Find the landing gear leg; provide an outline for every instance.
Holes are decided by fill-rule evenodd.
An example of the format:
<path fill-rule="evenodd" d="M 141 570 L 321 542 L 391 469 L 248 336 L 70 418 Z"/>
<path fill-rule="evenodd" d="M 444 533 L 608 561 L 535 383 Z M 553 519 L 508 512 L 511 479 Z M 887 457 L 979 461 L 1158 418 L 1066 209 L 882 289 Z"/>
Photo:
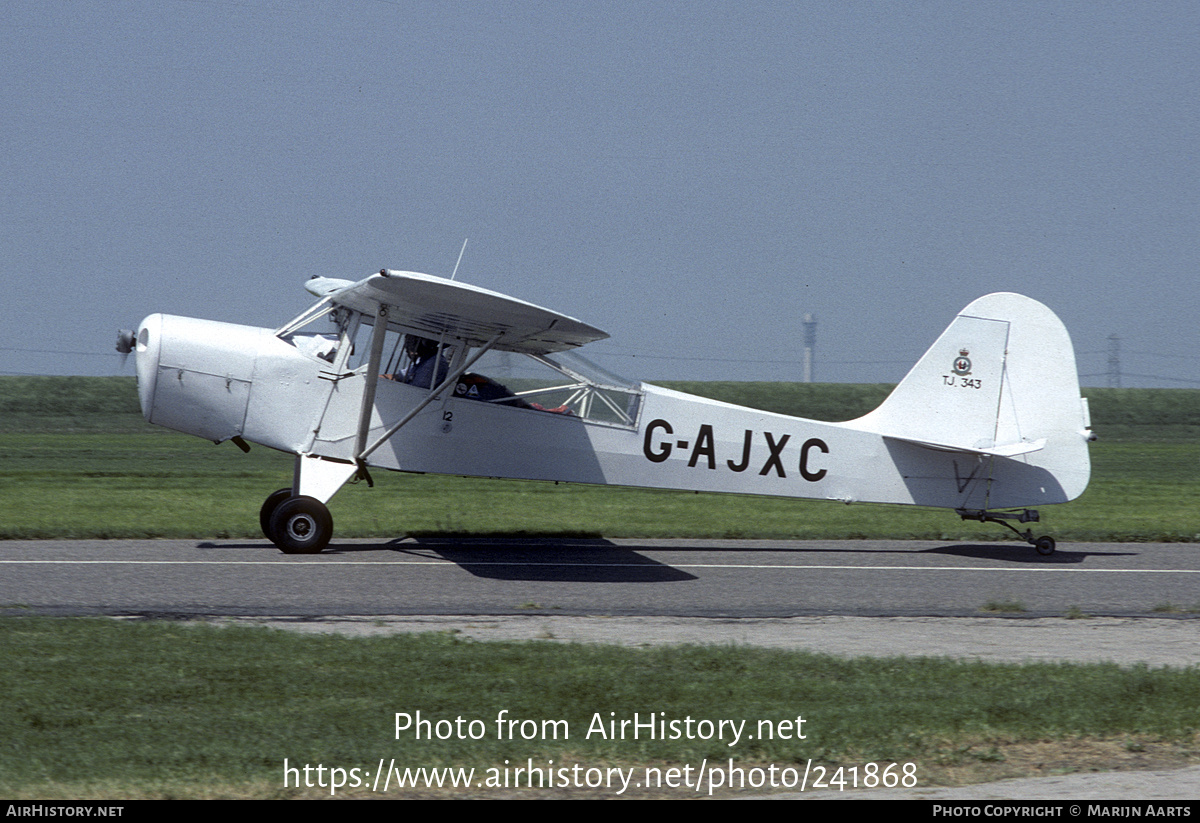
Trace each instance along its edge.
<path fill-rule="evenodd" d="M 1015 520 L 1021 523 L 1039 522 L 1039 514 L 1037 510 L 1026 509 L 1019 512 L 995 512 L 984 510 L 957 509 L 956 511 L 963 520 L 973 520 L 981 522 L 993 522 L 1007 527 L 1026 542 L 1033 546 L 1040 555 L 1049 556 L 1055 552 L 1056 546 L 1055 540 L 1049 536 L 1034 537 L 1031 528 L 1022 533 L 1007 520 Z"/>

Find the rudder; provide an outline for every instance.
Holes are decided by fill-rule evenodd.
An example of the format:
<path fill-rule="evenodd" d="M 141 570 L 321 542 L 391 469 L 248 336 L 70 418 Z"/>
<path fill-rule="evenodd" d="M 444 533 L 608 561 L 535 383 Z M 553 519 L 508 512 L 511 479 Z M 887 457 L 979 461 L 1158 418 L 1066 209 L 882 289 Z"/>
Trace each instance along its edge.
<path fill-rule="evenodd" d="M 849 425 L 936 449 L 1020 460 L 1043 467 L 1056 477 L 1068 499 L 1076 498 L 1086 486 L 1091 472 L 1086 444 L 1089 437 L 1086 403 L 1080 395 L 1073 348 L 1065 326 L 1051 310 L 1033 299 L 1012 293 L 995 293 L 980 298 L 965 307 L 879 408 Z"/>

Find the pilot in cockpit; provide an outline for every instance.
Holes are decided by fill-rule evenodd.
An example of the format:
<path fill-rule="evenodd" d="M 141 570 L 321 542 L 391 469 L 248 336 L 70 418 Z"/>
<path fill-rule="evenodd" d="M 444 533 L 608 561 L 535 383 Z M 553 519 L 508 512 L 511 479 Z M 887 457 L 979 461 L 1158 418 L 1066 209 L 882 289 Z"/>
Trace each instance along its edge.
<path fill-rule="evenodd" d="M 438 345 L 436 341 L 409 334 L 405 340 L 405 350 L 409 358 L 409 365 L 398 378 L 399 382 L 407 383 L 420 388 L 431 388 L 444 380 L 448 372 L 448 365 L 444 356 L 438 356 Z"/>
<path fill-rule="evenodd" d="M 409 366 L 394 378 L 399 382 L 407 383 L 416 387 L 428 389 L 440 384 L 449 373 L 449 366 L 444 354 L 439 357 L 437 341 L 413 335 L 407 335 L 404 343 L 405 351 L 409 359 Z M 517 396 L 505 386 L 484 375 L 466 373 L 459 376 L 453 391 L 455 396 L 487 402 L 498 402 L 510 407 L 533 409 L 563 414 L 572 414 L 565 405 L 555 409 L 547 409 L 536 403 L 528 403 Z"/>

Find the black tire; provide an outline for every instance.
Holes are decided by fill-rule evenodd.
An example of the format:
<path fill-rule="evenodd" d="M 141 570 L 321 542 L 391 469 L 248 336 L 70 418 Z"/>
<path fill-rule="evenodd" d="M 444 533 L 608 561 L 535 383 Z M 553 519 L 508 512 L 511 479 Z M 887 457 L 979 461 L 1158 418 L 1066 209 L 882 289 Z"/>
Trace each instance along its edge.
<path fill-rule="evenodd" d="M 1047 556 L 1054 554 L 1056 547 L 1056 542 L 1052 537 L 1044 536 L 1037 539 L 1034 545 L 1036 550 L 1040 555 Z"/>
<path fill-rule="evenodd" d="M 313 498 L 305 496 L 290 497 L 278 505 L 271 519 L 272 541 L 286 554 L 313 554 L 321 552 L 329 542 L 333 529 L 332 517 L 324 504 Z"/>
<path fill-rule="evenodd" d="M 288 487 L 276 491 L 267 497 L 260 510 L 260 524 L 263 534 L 274 543 L 274 538 L 271 531 L 271 518 L 278 506 L 284 501 L 292 496 L 292 489 Z"/>

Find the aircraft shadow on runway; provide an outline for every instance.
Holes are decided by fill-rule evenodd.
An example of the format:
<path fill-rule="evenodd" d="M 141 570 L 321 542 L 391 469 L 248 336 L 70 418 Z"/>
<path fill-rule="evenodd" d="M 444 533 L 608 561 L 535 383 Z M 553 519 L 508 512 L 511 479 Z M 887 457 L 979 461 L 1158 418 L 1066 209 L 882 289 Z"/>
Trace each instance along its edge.
<path fill-rule="evenodd" d="M 913 553 L 928 554 L 940 554 L 953 556 L 995 560 L 1016 563 L 1042 565 L 1063 565 L 1084 563 L 1089 557 L 1103 557 L 1136 556 L 1137 552 L 1089 551 L 1058 548 L 1052 556 L 1040 556 L 1033 547 L 1018 543 L 1007 544 L 959 544 L 928 548 Z"/>
<path fill-rule="evenodd" d="M 991 544 L 952 544 L 921 548 L 905 547 L 903 540 L 887 546 L 869 542 L 857 543 L 849 541 L 833 544 L 816 542 L 805 546 L 788 545 L 772 546 L 766 541 L 758 541 L 754 546 L 720 545 L 688 545 L 682 542 L 669 548 L 672 554 L 710 555 L 714 553 L 766 553 L 793 556 L 819 555 L 848 556 L 918 556 L 941 555 L 1001 561 L 1007 563 L 1042 565 L 1073 565 L 1083 563 L 1090 557 L 1137 556 L 1135 551 L 1092 551 L 1059 548 L 1052 556 L 1040 556 L 1032 546 L 1015 542 Z M 640 552 L 663 553 L 663 545 L 616 545 L 602 538 L 566 540 L 551 538 L 518 539 L 454 538 L 417 538 L 422 546 L 437 547 L 441 557 L 459 562 L 464 562 L 467 556 L 458 552 L 489 551 L 488 560 L 495 561 L 500 557 L 515 562 L 611 563 L 638 562 L 670 566 L 643 556 Z M 412 539 L 392 542 L 391 547 L 412 546 Z M 522 552 L 518 561 L 511 552 Z M 621 560 L 622 553 L 635 560 Z"/>
<path fill-rule="evenodd" d="M 648 557 L 629 547 L 618 546 L 602 538 L 546 542 L 513 540 L 451 540 L 443 538 L 418 538 L 392 542 L 388 548 L 415 556 L 431 556 L 452 562 L 477 577 L 502 580 L 610 583 L 652 583 L 696 580 L 696 576 Z"/>
<path fill-rule="evenodd" d="M 400 538 L 378 543 L 330 543 L 321 556 L 351 555 L 362 553 L 393 552 L 416 558 L 435 558 L 453 563 L 477 577 L 501 580 L 572 582 L 650 583 L 695 580 L 696 576 L 645 556 L 635 548 L 616 545 L 602 538 L 529 538 L 462 538 L 425 537 L 421 538 Z M 264 548 L 264 543 L 243 544 L 206 542 L 198 544 L 198 548 Z"/>
<path fill-rule="evenodd" d="M 618 545 L 602 538 L 569 538 L 405 537 L 377 543 L 332 543 L 323 554 L 329 556 L 384 552 L 439 559 L 454 563 L 477 577 L 502 580 L 573 582 L 671 582 L 695 580 L 697 576 L 645 555 L 665 550 L 662 545 Z M 668 550 L 674 554 L 701 554 L 745 552 L 797 555 L 873 556 L 886 555 L 928 556 L 938 555 L 1045 566 L 1077 565 L 1092 557 L 1135 556 L 1137 551 L 1096 551 L 1060 549 L 1048 557 L 1037 554 L 1033 547 L 1013 542 L 990 544 L 952 544 L 910 549 L 902 544 L 846 543 L 773 546 L 758 540 L 753 546 L 676 545 Z M 204 542 L 197 547 L 263 549 L 264 543 L 240 544 Z"/>

